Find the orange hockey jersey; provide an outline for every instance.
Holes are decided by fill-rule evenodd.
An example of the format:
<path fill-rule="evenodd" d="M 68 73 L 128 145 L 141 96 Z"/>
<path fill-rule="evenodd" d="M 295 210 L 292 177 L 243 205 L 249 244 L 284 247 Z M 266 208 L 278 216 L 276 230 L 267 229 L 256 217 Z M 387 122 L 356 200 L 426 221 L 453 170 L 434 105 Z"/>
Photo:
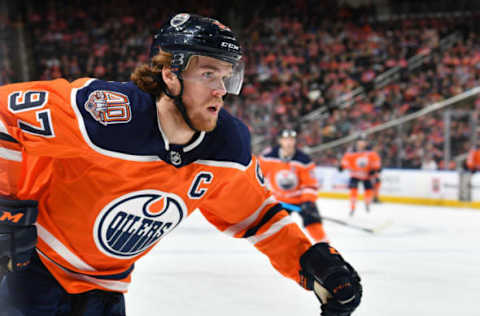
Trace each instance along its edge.
<path fill-rule="evenodd" d="M 476 171 L 480 170 L 480 150 L 476 149 L 473 149 L 469 151 L 466 162 L 467 167 L 469 170 Z"/>
<path fill-rule="evenodd" d="M 71 83 L 61 80 L 15 84 L 0 87 L 0 194 L 39 201 L 37 252 L 45 266 L 69 293 L 77 293 L 95 289 L 126 292 L 135 262 L 198 208 L 210 223 L 226 234 L 247 239 L 269 258 L 273 266 L 284 275 L 299 282 L 299 258 L 311 245 L 308 239 L 275 200 L 265 186 L 258 161 L 251 155 L 249 130 L 239 121 L 223 110 L 219 114 L 218 125 L 214 131 L 197 133 L 191 143 L 184 145 L 170 144 L 164 137 L 158 121 L 154 99 L 131 83 L 108 82 L 92 79 L 81 79 Z"/>
<path fill-rule="evenodd" d="M 341 161 L 341 165 L 343 169 L 349 169 L 351 178 L 356 178 L 361 180 L 365 180 L 371 177 L 370 176 L 369 172 L 373 170 L 378 170 L 380 167 L 380 160 L 371 153 L 375 153 L 371 151 L 362 151 L 358 152 L 348 152 L 344 154 Z"/>
<path fill-rule="evenodd" d="M 262 170 L 269 186 L 277 200 L 291 204 L 298 204 L 309 201 L 315 202 L 318 197 L 318 184 L 314 174 L 315 165 L 308 156 L 300 150 L 296 150 L 295 154 L 288 160 L 282 159 L 279 154 L 279 147 L 275 147 L 271 151 L 260 158 Z"/>
<path fill-rule="evenodd" d="M 371 170 L 376 170 L 376 171 L 380 170 L 382 166 L 381 163 L 381 159 L 379 155 L 376 151 L 370 151 L 368 152 L 369 158 L 370 163 L 371 161 Z M 378 174 L 374 175 L 377 176 L 378 176 Z"/>

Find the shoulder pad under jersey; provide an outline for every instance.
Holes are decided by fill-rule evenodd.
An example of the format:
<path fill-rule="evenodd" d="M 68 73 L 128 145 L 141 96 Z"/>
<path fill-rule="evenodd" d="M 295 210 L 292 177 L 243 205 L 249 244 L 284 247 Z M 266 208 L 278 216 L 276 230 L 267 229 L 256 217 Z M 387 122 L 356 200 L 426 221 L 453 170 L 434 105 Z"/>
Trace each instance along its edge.
<path fill-rule="evenodd" d="M 297 149 L 294 156 L 293 156 L 292 160 L 294 160 L 299 162 L 303 164 L 308 164 L 312 162 L 311 158 L 305 153 L 302 151 L 298 149 Z"/>
<path fill-rule="evenodd" d="M 158 152 L 157 144 L 148 140 L 161 138 L 157 125 L 155 101 L 151 95 L 141 90 L 131 82 L 117 82 L 97 80 L 92 80 L 85 86 L 77 90 L 73 98 L 74 102 L 73 106 L 79 118 L 82 131 L 87 141 L 97 148 L 111 152 L 135 155 L 149 155 Z"/>
<path fill-rule="evenodd" d="M 217 161 L 238 163 L 246 167 L 251 161 L 251 143 L 250 134 L 247 126 L 238 119 L 230 114 L 226 110 L 222 109 L 219 114 L 217 126 L 212 132 L 207 133 L 207 134 L 204 146 L 209 146 L 199 158 L 202 159 Z"/>
<path fill-rule="evenodd" d="M 269 158 L 276 158 L 280 159 L 279 152 L 279 146 L 275 146 L 277 147 L 272 148 L 270 151 L 263 155 L 264 157 Z"/>

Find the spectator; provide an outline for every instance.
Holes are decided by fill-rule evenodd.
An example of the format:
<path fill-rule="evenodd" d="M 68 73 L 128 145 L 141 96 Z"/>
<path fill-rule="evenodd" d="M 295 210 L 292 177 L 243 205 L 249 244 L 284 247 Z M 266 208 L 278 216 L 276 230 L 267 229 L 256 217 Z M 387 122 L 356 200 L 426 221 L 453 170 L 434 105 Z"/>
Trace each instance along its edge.
<path fill-rule="evenodd" d="M 426 154 L 421 166 L 421 169 L 426 170 L 437 170 L 437 164 L 433 158 L 431 154 Z"/>

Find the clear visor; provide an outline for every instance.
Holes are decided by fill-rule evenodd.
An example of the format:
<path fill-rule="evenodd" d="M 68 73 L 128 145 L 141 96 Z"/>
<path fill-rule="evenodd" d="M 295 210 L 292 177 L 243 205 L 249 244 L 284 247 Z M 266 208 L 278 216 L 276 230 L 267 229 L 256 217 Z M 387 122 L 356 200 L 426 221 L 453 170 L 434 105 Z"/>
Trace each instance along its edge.
<path fill-rule="evenodd" d="M 212 65 L 201 66 L 196 69 L 186 71 L 181 74 L 184 81 L 192 81 L 196 83 L 199 83 L 211 89 L 218 90 L 223 90 L 230 94 L 238 95 L 239 94 L 243 83 L 245 66 L 243 61 L 238 61 L 231 69 L 228 67 L 219 67 Z"/>
<path fill-rule="evenodd" d="M 292 130 L 283 130 L 281 133 L 281 138 L 286 138 L 290 137 L 295 138 L 297 135 L 296 131 Z"/>

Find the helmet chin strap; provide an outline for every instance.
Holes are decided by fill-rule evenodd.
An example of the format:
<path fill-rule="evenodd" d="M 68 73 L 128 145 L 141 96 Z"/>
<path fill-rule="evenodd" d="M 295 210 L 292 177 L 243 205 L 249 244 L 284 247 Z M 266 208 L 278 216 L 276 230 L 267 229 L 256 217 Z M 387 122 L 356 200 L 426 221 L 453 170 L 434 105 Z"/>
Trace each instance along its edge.
<path fill-rule="evenodd" d="M 180 83 L 180 92 L 179 94 L 175 96 L 171 94 L 165 84 L 162 85 L 163 91 L 167 96 L 173 100 L 176 107 L 181 114 L 184 120 L 190 129 L 191 129 L 195 132 L 200 132 L 193 125 L 193 124 L 188 116 L 186 109 L 183 103 L 182 96 L 183 96 L 184 84 L 182 77 L 179 73 L 177 77 Z"/>

